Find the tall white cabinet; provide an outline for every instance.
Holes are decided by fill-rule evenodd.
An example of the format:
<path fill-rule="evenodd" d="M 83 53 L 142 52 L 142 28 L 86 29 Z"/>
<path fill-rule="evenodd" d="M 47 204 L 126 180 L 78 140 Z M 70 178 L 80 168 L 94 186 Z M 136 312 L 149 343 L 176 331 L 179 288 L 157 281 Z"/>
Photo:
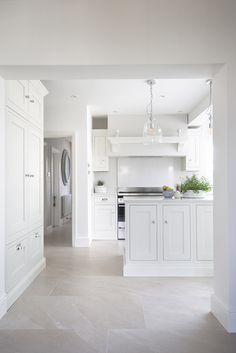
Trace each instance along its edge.
<path fill-rule="evenodd" d="M 6 190 L 6 284 L 8 307 L 12 304 L 30 283 L 45 266 L 45 260 L 43 256 L 43 101 L 47 91 L 40 81 L 6 81 Z"/>

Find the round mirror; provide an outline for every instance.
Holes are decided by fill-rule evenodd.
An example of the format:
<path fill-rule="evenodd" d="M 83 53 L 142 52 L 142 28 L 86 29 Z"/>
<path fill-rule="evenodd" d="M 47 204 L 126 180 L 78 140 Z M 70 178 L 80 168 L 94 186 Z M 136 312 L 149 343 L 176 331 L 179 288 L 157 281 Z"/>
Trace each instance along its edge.
<path fill-rule="evenodd" d="M 70 179 L 71 168 L 70 163 L 70 158 L 67 150 L 64 149 L 62 153 L 61 166 L 61 170 L 62 180 L 64 185 L 67 185 Z"/>

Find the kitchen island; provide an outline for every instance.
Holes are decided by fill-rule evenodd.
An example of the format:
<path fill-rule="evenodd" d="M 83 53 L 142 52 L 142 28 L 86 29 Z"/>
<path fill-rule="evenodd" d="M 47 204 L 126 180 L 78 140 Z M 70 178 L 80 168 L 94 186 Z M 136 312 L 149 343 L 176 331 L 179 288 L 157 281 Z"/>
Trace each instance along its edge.
<path fill-rule="evenodd" d="M 165 199 L 162 197 L 131 197 L 127 196 L 125 200 L 126 239 L 125 244 L 123 275 L 126 276 L 213 276 L 213 198 L 199 199 Z"/>

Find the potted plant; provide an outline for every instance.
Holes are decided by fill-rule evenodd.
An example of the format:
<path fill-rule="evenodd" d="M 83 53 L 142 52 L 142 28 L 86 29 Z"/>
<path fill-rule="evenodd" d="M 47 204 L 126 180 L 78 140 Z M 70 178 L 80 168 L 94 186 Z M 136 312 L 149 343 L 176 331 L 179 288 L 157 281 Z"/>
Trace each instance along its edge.
<path fill-rule="evenodd" d="M 195 175 L 190 176 L 192 177 L 186 177 L 184 181 L 182 182 L 181 187 L 181 192 L 183 193 L 183 197 L 186 198 L 203 198 L 205 197 L 207 192 L 211 191 L 211 186 L 208 180 L 204 177 L 198 177 Z"/>
<path fill-rule="evenodd" d="M 96 185 L 95 186 L 95 193 L 106 193 L 107 191 L 107 189 L 105 185 L 104 181 L 100 180 L 98 180 Z"/>

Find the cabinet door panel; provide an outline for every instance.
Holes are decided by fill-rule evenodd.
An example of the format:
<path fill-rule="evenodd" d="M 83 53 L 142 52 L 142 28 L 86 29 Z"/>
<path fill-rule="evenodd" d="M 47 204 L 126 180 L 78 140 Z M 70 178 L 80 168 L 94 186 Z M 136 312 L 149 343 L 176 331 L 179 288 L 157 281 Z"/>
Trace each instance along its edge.
<path fill-rule="evenodd" d="M 186 159 L 186 170 L 189 171 L 198 171 L 200 167 L 200 140 L 199 133 L 198 129 L 189 129 L 188 132 L 188 141 L 186 145 L 187 152 Z"/>
<path fill-rule="evenodd" d="M 29 113 L 31 121 L 31 122 L 39 127 L 42 127 L 43 123 L 43 100 L 41 96 L 36 92 L 33 86 L 30 81 L 29 86 Z"/>
<path fill-rule="evenodd" d="M 27 167 L 26 163 L 27 159 L 26 157 L 27 149 L 27 130 L 26 123 L 15 113 L 9 109 L 7 110 L 6 131 L 6 168 L 7 172 L 6 179 L 6 217 L 7 241 L 12 237 L 14 233 L 20 232 L 27 228 L 27 208 L 26 191 L 28 179 L 26 176 L 26 171 Z"/>
<path fill-rule="evenodd" d="M 201 261 L 202 260 L 213 260 L 213 207 L 209 205 L 198 205 L 197 208 L 197 224 L 196 222 L 197 228 L 197 260 Z"/>
<path fill-rule="evenodd" d="M 28 105 L 29 101 L 28 94 L 28 81 L 14 80 L 8 80 L 10 81 L 6 81 L 7 97 L 7 105 L 9 106 L 16 111 L 21 114 L 27 113 L 28 111 Z"/>
<path fill-rule="evenodd" d="M 29 179 L 28 198 L 27 196 L 29 207 L 29 226 L 31 227 L 37 223 L 42 222 L 43 209 L 42 198 L 42 138 L 41 133 L 37 130 L 29 127 L 28 132 L 28 167 Z"/>
<path fill-rule="evenodd" d="M 156 214 L 156 206 L 150 205 L 131 205 L 129 211 L 129 230 L 130 252 L 130 259 L 135 261 L 136 260 L 157 260 L 157 237 Z"/>
<path fill-rule="evenodd" d="M 94 136 L 93 139 L 93 170 L 96 171 L 108 171 L 108 165 L 107 146 L 107 137 L 105 136 Z"/>
<path fill-rule="evenodd" d="M 175 205 L 177 206 L 164 206 L 163 209 L 164 223 L 163 227 L 164 255 L 164 260 L 190 260 L 191 256 L 190 245 L 191 234 L 190 223 L 190 210 L 188 206 Z"/>
<path fill-rule="evenodd" d="M 11 245 L 7 247 L 6 254 L 6 283 L 7 291 L 20 281 L 24 276 L 27 270 L 27 239 L 25 239 Z"/>
<path fill-rule="evenodd" d="M 95 232 L 97 231 L 102 232 L 100 231 L 113 232 L 115 228 L 115 218 L 116 220 L 115 213 L 115 206 L 109 205 L 96 205 L 95 208 Z"/>

